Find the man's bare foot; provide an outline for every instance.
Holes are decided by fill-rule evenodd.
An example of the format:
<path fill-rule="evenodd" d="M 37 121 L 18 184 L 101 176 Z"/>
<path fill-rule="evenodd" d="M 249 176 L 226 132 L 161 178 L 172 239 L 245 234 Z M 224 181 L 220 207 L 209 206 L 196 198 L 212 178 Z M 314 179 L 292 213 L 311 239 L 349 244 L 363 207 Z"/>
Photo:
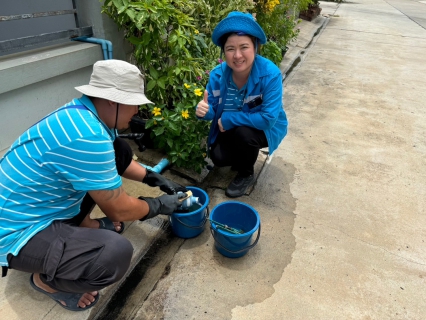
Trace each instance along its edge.
<path fill-rule="evenodd" d="M 97 291 L 93 291 L 93 292 L 84 293 L 81 297 L 77 304 L 80 308 L 84 308 L 88 306 L 95 301 L 95 297 L 98 293 Z M 53 293 L 58 292 L 45 284 L 40 280 L 40 276 L 38 273 L 34 273 L 33 276 L 33 281 L 36 286 L 41 289 L 49 293 Z M 67 304 L 63 301 L 59 301 L 65 306 Z"/>
<path fill-rule="evenodd" d="M 79 226 L 82 227 L 97 229 L 99 229 L 100 225 L 99 221 L 95 219 L 91 219 L 89 215 L 87 215 L 84 220 L 83 220 Z M 113 223 L 117 233 L 121 231 L 121 223 L 119 222 L 113 222 Z"/>

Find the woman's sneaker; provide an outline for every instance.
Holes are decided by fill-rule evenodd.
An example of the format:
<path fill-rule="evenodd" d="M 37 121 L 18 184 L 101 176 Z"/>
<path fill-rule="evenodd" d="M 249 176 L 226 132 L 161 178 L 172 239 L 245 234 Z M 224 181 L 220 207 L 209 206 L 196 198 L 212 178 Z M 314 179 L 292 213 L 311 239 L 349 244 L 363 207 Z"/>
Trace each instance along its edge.
<path fill-rule="evenodd" d="M 237 175 L 229 185 L 225 193 L 227 197 L 234 198 L 239 197 L 245 194 L 248 188 L 253 184 L 254 180 L 254 176 L 253 174 L 245 177 L 243 177 L 238 174 Z"/>

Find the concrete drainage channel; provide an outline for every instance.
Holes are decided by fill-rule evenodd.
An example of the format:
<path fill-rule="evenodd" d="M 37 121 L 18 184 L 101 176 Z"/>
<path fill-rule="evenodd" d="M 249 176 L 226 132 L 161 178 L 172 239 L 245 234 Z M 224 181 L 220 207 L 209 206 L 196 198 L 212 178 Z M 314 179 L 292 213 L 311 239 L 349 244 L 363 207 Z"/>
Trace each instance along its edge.
<path fill-rule="evenodd" d="M 294 51 L 292 56 L 285 66 L 280 66 L 282 71 L 285 75 L 284 84 L 289 81 L 294 70 L 297 70 L 301 63 L 309 52 L 310 49 L 317 40 L 319 36 L 325 28 L 328 23 L 330 19 L 322 16 L 319 16 L 315 19 L 321 22 L 316 27 L 311 25 L 307 36 L 304 37 L 308 38 L 303 40 L 305 41 L 301 41 L 301 44 L 298 43 L 290 50 Z"/>

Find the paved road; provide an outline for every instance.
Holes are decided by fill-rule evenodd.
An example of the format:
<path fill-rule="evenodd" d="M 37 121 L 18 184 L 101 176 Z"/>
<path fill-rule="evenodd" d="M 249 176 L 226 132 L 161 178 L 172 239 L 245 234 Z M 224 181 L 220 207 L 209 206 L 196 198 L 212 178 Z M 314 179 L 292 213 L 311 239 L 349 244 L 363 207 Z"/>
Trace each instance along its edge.
<path fill-rule="evenodd" d="M 330 20 L 305 53 L 301 63 L 292 71 L 285 84 L 285 103 L 290 123 L 289 135 L 263 170 L 252 194 L 240 199 L 258 209 L 262 219 L 262 233 L 259 245 L 242 258 L 233 260 L 222 257 L 213 247 L 213 241 L 207 229 L 197 238 L 184 241 L 146 301 L 138 301 L 135 295 L 129 298 L 131 305 L 117 318 L 124 319 L 260 319 L 424 319 L 426 288 L 426 148 L 425 144 L 426 126 L 426 32 L 425 28 L 426 4 L 421 2 L 396 0 L 357 0 L 339 4 L 323 3 L 323 13 L 331 13 Z M 209 190 L 212 206 L 226 200 L 222 190 Z"/>
<path fill-rule="evenodd" d="M 426 6 L 426 1 L 417 1 L 409 0 L 405 1 L 397 0 L 387 0 L 386 2 L 415 22 L 417 23 L 425 29 L 426 29 L 426 11 L 425 4 Z"/>

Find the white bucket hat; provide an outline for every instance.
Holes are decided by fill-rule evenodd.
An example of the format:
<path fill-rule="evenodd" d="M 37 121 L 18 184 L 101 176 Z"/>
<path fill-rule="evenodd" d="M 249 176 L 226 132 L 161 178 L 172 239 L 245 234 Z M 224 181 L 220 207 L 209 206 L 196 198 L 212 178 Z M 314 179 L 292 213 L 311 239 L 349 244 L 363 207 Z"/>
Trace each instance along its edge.
<path fill-rule="evenodd" d="M 88 96 L 100 98 L 127 105 L 139 105 L 153 103 L 144 95 L 144 77 L 137 67 L 124 61 L 111 59 L 112 60 L 104 60 L 96 62 L 93 67 L 93 71 L 88 85 L 86 85 L 75 87 L 75 89 Z"/>

